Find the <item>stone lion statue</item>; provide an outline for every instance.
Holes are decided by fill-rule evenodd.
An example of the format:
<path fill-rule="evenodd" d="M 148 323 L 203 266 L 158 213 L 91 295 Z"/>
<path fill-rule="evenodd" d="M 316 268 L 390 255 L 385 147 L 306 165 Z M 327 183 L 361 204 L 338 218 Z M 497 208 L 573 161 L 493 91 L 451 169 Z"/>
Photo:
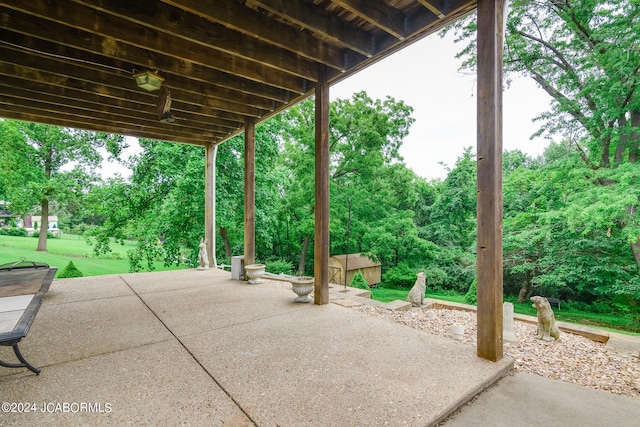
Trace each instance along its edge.
<path fill-rule="evenodd" d="M 560 332 L 555 320 L 554 314 L 547 299 L 544 297 L 538 296 L 534 296 L 529 299 L 533 302 L 532 306 L 538 310 L 537 317 L 538 319 L 537 334 L 536 338 L 546 341 L 553 341 L 560 338 Z"/>
<path fill-rule="evenodd" d="M 417 279 L 414 285 L 408 295 L 407 301 L 411 303 L 413 307 L 421 307 L 424 303 L 424 299 L 426 288 L 426 276 L 424 272 L 417 273 Z"/>
<path fill-rule="evenodd" d="M 198 257 L 199 261 L 199 265 L 198 269 L 207 269 L 209 268 L 209 264 L 208 255 L 206 247 L 206 241 L 203 237 L 199 245 L 199 252 Z"/>

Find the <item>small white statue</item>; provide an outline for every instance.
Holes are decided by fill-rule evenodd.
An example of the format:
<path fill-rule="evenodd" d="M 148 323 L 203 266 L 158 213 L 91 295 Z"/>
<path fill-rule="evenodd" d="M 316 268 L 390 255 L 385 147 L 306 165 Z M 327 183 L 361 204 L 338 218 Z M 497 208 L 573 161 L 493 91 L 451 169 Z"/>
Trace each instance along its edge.
<path fill-rule="evenodd" d="M 417 279 L 414 285 L 408 295 L 407 301 L 411 303 L 413 307 L 420 307 L 424 304 L 424 300 L 426 288 L 426 276 L 424 272 L 417 273 Z"/>
<path fill-rule="evenodd" d="M 206 241 L 204 237 L 200 242 L 199 247 L 199 252 L 198 256 L 199 262 L 198 270 L 205 270 L 209 268 L 209 263 L 207 251 L 206 246 Z"/>

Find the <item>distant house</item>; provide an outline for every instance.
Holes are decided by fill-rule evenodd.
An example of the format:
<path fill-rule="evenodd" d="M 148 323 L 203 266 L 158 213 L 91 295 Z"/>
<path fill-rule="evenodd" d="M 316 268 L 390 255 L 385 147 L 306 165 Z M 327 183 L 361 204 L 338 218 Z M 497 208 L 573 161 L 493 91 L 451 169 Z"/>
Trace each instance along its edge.
<path fill-rule="evenodd" d="M 29 234 L 40 230 L 42 217 L 33 215 L 26 215 L 25 218 L 17 225 L 25 228 Z M 48 215 L 48 231 L 57 236 L 60 232 L 58 225 L 58 217 L 55 215 Z"/>
<path fill-rule="evenodd" d="M 0 226 L 4 226 L 4 225 L 8 226 L 11 225 L 12 219 L 13 219 L 15 215 L 11 214 L 11 212 L 7 210 L 3 209 L 0 209 Z"/>
<path fill-rule="evenodd" d="M 373 261 L 367 257 L 358 253 L 345 255 L 335 255 L 329 259 L 329 282 L 334 284 L 345 285 L 345 271 L 346 273 L 346 285 L 349 285 L 355 274 L 360 270 L 369 285 L 376 285 L 381 282 L 381 264 Z"/>

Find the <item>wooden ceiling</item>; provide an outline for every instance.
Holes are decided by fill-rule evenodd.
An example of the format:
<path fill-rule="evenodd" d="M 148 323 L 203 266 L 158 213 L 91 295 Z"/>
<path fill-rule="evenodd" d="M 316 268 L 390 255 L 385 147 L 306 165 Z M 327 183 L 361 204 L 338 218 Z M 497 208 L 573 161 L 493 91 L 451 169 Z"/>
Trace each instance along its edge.
<path fill-rule="evenodd" d="M 201 145 L 221 142 L 243 131 L 247 121 L 259 122 L 312 95 L 320 66 L 325 68 L 329 83 L 333 84 L 439 29 L 475 9 L 477 0 L 177 0 L 0 0 L 0 117 L 155 139 Z M 162 123 L 157 115 L 158 92 L 149 92 L 136 87 L 133 72 L 157 69 L 171 93 L 174 123 Z"/>

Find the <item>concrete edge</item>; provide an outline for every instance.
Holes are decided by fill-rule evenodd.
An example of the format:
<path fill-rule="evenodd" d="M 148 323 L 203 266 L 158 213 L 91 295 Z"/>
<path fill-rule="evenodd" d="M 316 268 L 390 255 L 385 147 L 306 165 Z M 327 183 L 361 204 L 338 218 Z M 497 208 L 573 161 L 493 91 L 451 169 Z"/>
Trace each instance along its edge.
<path fill-rule="evenodd" d="M 443 413 L 437 416 L 429 425 L 429 427 L 438 425 L 451 416 L 465 405 L 485 391 L 513 372 L 513 361 L 511 360 L 503 367 L 491 376 L 468 392 L 455 403 L 443 411 Z M 498 362 L 489 362 L 492 363 L 505 363 L 498 360 Z M 506 359 L 502 359 L 504 362 Z"/>

